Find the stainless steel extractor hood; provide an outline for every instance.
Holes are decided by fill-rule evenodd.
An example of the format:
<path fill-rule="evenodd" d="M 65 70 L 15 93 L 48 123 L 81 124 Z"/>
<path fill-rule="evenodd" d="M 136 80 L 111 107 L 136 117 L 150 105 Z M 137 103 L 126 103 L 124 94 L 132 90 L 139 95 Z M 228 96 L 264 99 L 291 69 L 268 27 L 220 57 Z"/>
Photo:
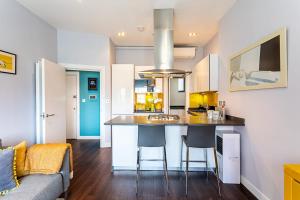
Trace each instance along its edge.
<path fill-rule="evenodd" d="M 155 69 L 139 72 L 139 76 L 142 78 L 153 78 L 168 77 L 172 78 L 179 77 L 184 77 L 192 72 L 188 72 L 181 70 L 173 69 L 173 63 L 174 59 L 173 54 L 174 49 L 173 32 L 173 9 L 154 9 L 154 37 L 155 65 Z"/>

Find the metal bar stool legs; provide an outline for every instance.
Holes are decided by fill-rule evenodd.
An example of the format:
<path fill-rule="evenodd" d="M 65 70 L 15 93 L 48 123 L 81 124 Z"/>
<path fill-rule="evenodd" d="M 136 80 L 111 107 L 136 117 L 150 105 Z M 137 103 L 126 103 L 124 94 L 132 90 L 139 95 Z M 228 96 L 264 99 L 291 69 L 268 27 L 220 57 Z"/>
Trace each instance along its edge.
<path fill-rule="evenodd" d="M 180 153 L 181 151 L 180 160 L 180 170 L 183 171 L 183 155 L 182 157 L 183 151 L 183 147 L 184 143 L 182 139 L 181 148 Z"/>
<path fill-rule="evenodd" d="M 188 178 L 189 164 L 189 147 L 186 147 L 186 167 L 185 171 L 186 179 L 186 186 L 185 184 L 186 190 L 186 197 L 188 194 Z"/>
<path fill-rule="evenodd" d="M 221 193 L 220 181 L 219 176 L 219 169 L 217 157 L 216 150 L 217 149 L 213 148 L 214 152 L 215 169 L 215 175 L 217 179 L 218 189 L 218 193 L 220 197 L 222 196 Z M 188 180 L 189 164 L 189 147 L 187 147 L 186 150 L 186 165 L 185 172 L 186 178 L 185 182 L 186 196 L 188 195 Z M 207 179 L 208 181 L 208 166 L 207 162 L 208 158 L 207 153 L 207 149 L 205 149 L 206 162 Z M 181 158 L 181 168 L 182 170 L 182 165 L 183 161 Z"/>
<path fill-rule="evenodd" d="M 136 195 L 138 195 L 138 184 L 140 173 L 140 147 L 138 147 L 137 152 L 137 159 L 136 174 Z"/>
<path fill-rule="evenodd" d="M 167 147 L 163 146 L 163 160 L 147 160 L 150 161 L 163 161 L 164 174 L 166 183 L 167 191 L 168 195 L 169 194 L 169 190 L 168 173 L 167 161 L 166 152 L 166 148 Z M 138 186 L 140 174 L 140 167 L 141 155 L 140 157 L 141 153 L 141 147 L 138 147 L 137 155 L 137 159 L 136 176 L 136 195 L 138 195 L 138 191 L 139 187 Z M 145 161 L 147 161 L 146 159 Z"/>
<path fill-rule="evenodd" d="M 215 174 L 217 178 L 218 190 L 218 194 L 221 198 L 221 190 L 219 176 L 219 172 L 218 163 L 215 145 L 215 127 L 213 126 L 188 126 L 187 134 L 186 136 L 182 136 L 182 141 L 186 146 L 186 159 L 185 161 L 181 159 L 181 164 L 180 166 L 182 170 L 182 162 L 186 162 L 185 174 L 186 176 L 185 184 L 186 196 L 188 195 L 188 190 L 189 168 L 189 163 L 192 162 L 204 163 L 205 165 L 207 179 L 208 181 L 208 175 L 209 171 L 208 164 L 208 149 L 213 149 L 214 154 L 215 168 Z M 189 157 L 190 157 L 189 152 L 190 148 L 196 148 L 203 149 L 204 151 L 204 159 L 202 160 L 190 160 Z"/>
<path fill-rule="evenodd" d="M 169 189 L 168 174 L 167 160 L 166 157 L 166 148 L 164 145 L 163 149 L 164 153 L 163 157 L 164 167 L 164 171 L 166 182 L 167 186 L 166 184 L 167 190 L 168 195 L 169 193 Z"/>
<path fill-rule="evenodd" d="M 208 182 L 208 173 L 209 175 L 208 166 L 208 149 L 205 149 L 205 160 L 206 170 L 205 168 L 206 172 L 206 178 Z"/>
<path fill-rule="evenodd" d="M 141 161 L 161 161 L 163 165 L 164 170 L 164 174 L 168 193 L 169 194 L 168 170 L 167 163 L 166 148 L 165 127 L 164 125 L 138 125 L 138 139 L 137 148 L 138 146 L 137 153 L 137 167 L 136 188 L 136 195 L 138 195 L 138 191 L 139 187 L 138 187 L 140 172 L 140 166 Z M 142 147 L 153 148 L 163 148 L 163 152 L 162 150 L 163 155 L 163 159 L 142 159 L 141 157 L 141 153 Z"/>

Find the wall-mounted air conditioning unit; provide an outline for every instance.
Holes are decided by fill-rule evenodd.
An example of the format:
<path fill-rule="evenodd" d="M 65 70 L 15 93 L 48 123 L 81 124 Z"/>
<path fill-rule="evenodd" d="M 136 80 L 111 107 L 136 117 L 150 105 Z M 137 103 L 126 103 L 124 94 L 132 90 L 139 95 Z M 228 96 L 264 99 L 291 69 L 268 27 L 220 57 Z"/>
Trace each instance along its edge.
<path fill-rule="evenodd" d="M 174 50 L 174 58 L 177 59 L 191 59 L 195 57 L 196 53 L 196 47 L 175 47 Z"/>

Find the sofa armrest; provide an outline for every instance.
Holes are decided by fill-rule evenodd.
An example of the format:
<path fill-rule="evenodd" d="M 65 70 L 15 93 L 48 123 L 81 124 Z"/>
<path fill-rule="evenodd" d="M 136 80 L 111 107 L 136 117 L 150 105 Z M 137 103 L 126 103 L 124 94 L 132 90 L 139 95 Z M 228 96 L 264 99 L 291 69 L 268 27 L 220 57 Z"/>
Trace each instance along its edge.
<path fill-rule="evenodd" d="M 60 173 L 62 175 L 63 183 L 63 191 L 65 192 L 67 191 L 70 184 L 70 163 L 69 159 L 70 151 L 71 150 L 67 149 L 64 157 L 63 164 L 61 168 Z"/>

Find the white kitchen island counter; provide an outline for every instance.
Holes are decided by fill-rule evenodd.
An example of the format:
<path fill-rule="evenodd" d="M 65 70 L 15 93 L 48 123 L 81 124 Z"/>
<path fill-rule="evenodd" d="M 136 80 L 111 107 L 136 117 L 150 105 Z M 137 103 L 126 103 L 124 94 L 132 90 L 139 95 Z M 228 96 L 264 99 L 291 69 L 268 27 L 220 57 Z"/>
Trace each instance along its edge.
<path fill-rule="evenodd" d="M 192 116 L 192 115 L 180 116 L 180 120 L 168 121 L 151 121 L 145 116 L 119 116 L 105 123 L 105 125 L 112 125 L 112 170 L 136 170 L 137 156 L 138 124 L 145 124 L 157 125 L 165 124 L 166 144 L 168 170 L 180 170 L 181 151 L 182 145 L 181 136 L 187 134 L 187 129 L 188 125 L 205 126 L 216 126 L 216 131 L 227 130 L 232 130 L 233 132 L 235 126 L 244 126 L 245 122 L 244 119 L 228 116 L 226 120 L 222 121 L 216 121 L 208 120 L 205 115 Z M 149 148 L 143 147 L 141 153 L 142 159 L 159 159 L 163 157 L 162 148 Z M 141 170 L 163 170 L 162 162 L 144 161 L 141 164 Z M 201 149 L 196 149 L 190 148 L 190 160 L 204 160 L 205 156 L 205 150 Z M 203 163 L 190 163 L 191 170 L 201 170 L 206 165 Z M 213 154 L 212 148 L 208 152 L 208 167 L 214 167 Z M 185 146 L 183 146 L 182 156 L 185 161 Z"/>

